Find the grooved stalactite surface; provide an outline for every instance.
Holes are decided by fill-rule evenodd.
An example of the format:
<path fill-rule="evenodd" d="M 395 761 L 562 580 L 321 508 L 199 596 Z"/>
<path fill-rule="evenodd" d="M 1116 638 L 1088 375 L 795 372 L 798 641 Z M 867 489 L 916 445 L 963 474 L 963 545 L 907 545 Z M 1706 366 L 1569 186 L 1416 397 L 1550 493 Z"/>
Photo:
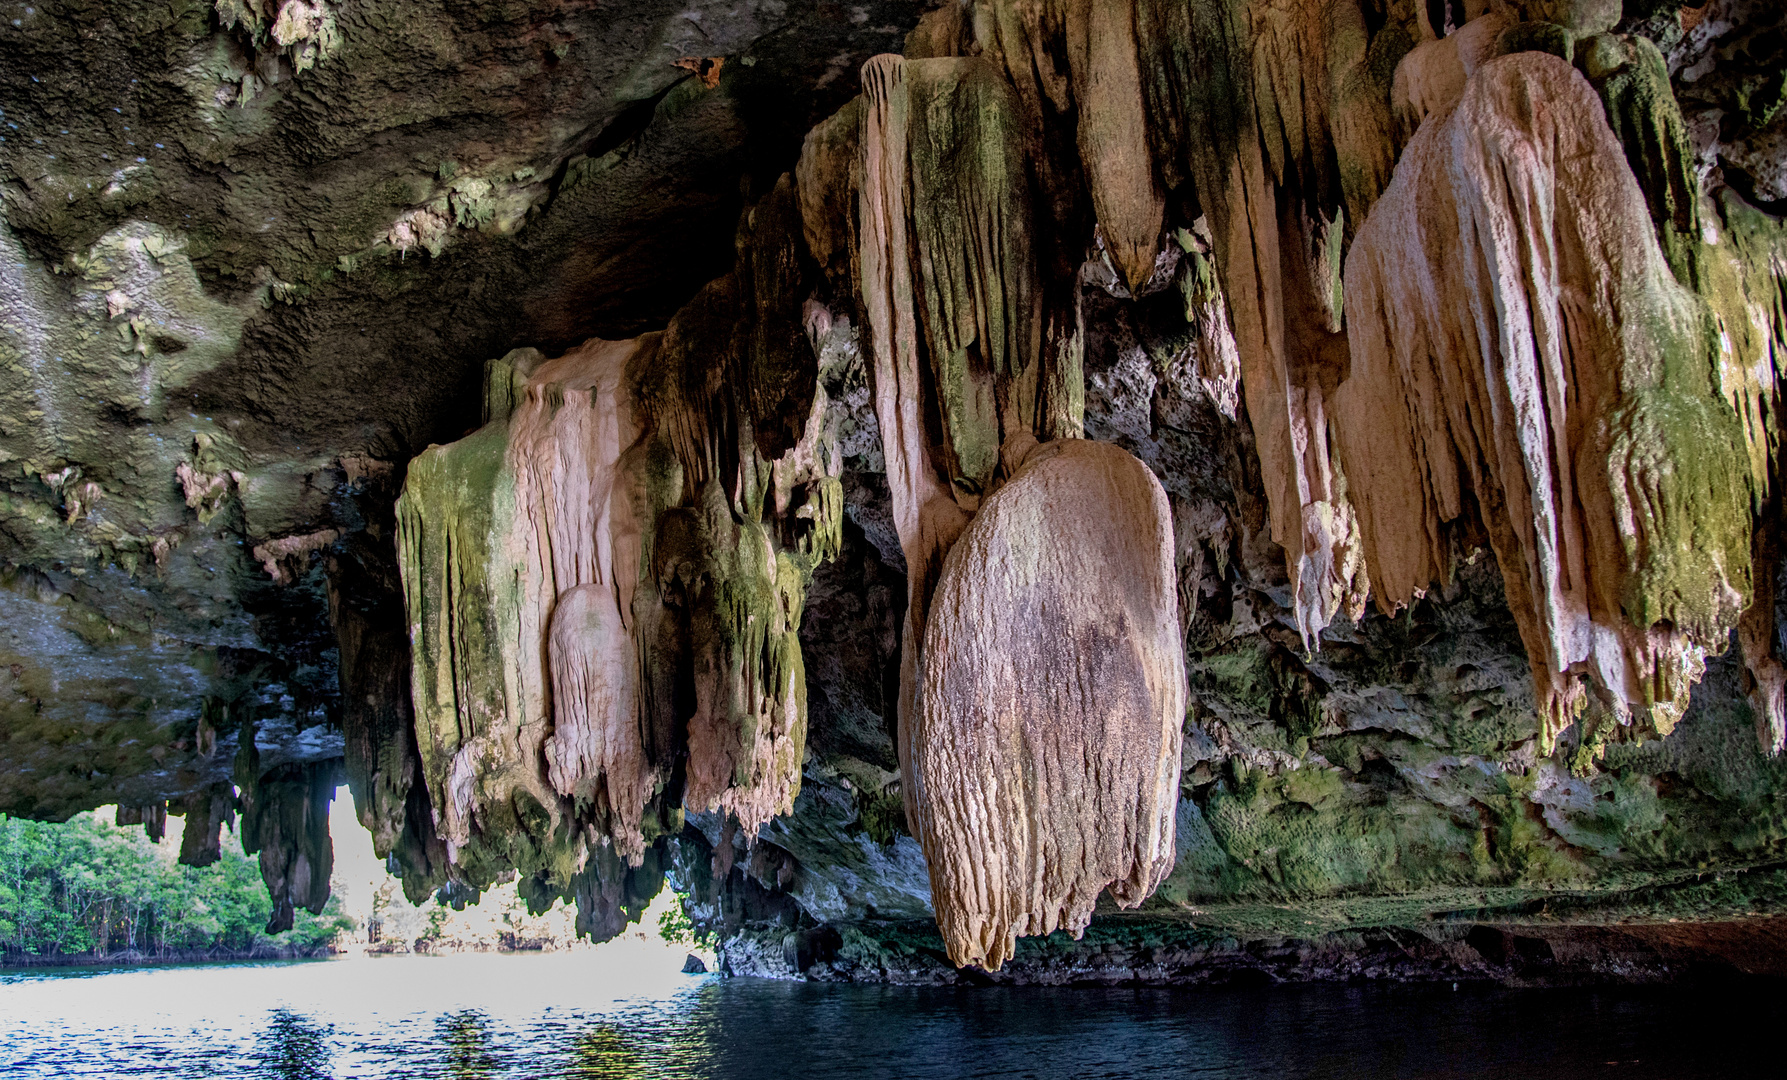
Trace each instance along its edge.
<path fill-rule="evenodd" d="M 1476 72 L 1453 111 L 1429 118 L 1404 153 L 1394 180 L 1362 229 L 1347 264 L 1346 296 L 1353 368 L 1332 409 L 1380 605 L 1406 604 L 1448 571 L 1444 529 L 1478 505 L 1534 670 L 1547 742 L 1572 720 L 1583 702 L 1571 671 L 1585 671 L 1611 696 L 1616 715 L 1635 712 L 1665 735 L 1683 711 L 1708 651 L 1720 651 L 1750 596 L 1749 468 L 1736 418 L 1714 382 L 1716 339 L 1706 306 L 1676 282 L 1651 229 L 1646 203 L 1589 83 L 1561 59 L 1530 51 L 1491 61 Z"/>
<path fill-rule="evenodd" d="M 929 863 L 937 919 L 953 962 L 996 969 L 1012 955 L 1016 936 L 1085 929 L 1099 894 L 1108 886 L 1119 903 L 1132 907 L 1148 896 L 1172 866 L 1185 693 L 1170 512 L 1161 485 L 1141 462 L 1109 444 L 1073 440 L 1037 447 L 1009 483 L 990 497 L 947 558 L 925 629 L 909 777 L 918 811 L 915 824 Z"/>
<path fill-rule="evenodd" d="M 1307 646 L 1319 647 L 1321 630 L 1339 614 L 1357 618 L 1370 588 L 1356 546 L 1354 513 L 1331 451 L 1326 397 L 1347 367 L 1337 277 L 1346 209 L 1369 205 L 1387 173 L 1387 109 L 1373 89 L 1362 49 L 1361 12 L 1350 0 L 1325 5 L 1303 0 L 1270 5 L 1133 0 L 1154 160 L 1171 186 L 1190 181 L 1210 224 L 1271 520 L 1271 538 L 1284 549 L 1299 629 Z"/>
<path fill-rule="evenodd" d="M 510 420 L 510 457 L 516 478 L 517 534 L 524 568 L 523 587 L 531 597 L 522 614 L 523 672 L 543 671 L 550 683 L 552 733 L 544 748 L 551 785 L 560 795 L 587 800 L 606 816 L 605 829 L 620 853 L 637 866 L 644 849 L 640 823 L 655 780 L 637 710 L 638 657 L 626 623 L 638 564 L 636 535 L 615 536 L 615 490 L 620 456 L 638 435 L 622 375 L 638 344 L 596 340 L 536 368 Z"/>
<path fill-rule="evenodd" d="M 519 823 L 516 798 L 524 795 L 556 821 L 564 799 L 589 807 L 596 833 L 635 866 L 644 855 L 641 819 L 658 782 L 638 708 L 639 659 L 627 621 L 640 561 L 631 509 L 613 498 L 623 451 L 639 436 L 622 376 L 639 343 L 596 340 L 551 361 L 524 349 L 490 366 L 486 428 L 449 446 L 432 448 L 413 461 L 398 510 L 399 542 L 411 627 L 417 735 L 438 829 L 458 853 L 479 835 Z"/>

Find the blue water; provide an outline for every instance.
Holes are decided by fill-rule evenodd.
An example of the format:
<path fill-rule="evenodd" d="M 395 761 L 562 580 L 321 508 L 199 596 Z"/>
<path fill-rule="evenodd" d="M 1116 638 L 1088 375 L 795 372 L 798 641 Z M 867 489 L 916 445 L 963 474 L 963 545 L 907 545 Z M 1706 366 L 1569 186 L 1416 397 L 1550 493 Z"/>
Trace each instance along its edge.
<path fill-rule="evenodd" d="M 642 945 L 631 956 L 602 951 L 539 956 L 467 955 L 0 976 L 0 1075 L 8 1077 L 442 1077 L 713 1078 L 717 1080 L 974 1077 L 1418 1078 L 1787 1077 L 1787 994 L 1778 987 L 1631 988 L 1595 991 L 1376 986 L 1174 990 L 997 988 L 920 989 L 794 984 L 681 975 L 664 951 Z"/>

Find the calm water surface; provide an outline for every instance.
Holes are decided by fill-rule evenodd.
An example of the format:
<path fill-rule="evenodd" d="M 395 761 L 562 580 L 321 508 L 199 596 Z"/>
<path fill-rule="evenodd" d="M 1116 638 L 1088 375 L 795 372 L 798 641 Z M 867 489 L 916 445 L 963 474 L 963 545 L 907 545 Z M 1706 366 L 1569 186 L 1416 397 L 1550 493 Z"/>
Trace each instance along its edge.
<path fill-rule="evenodd" d="M 1787 996 L 1778 989 L 1629 989 L 1591 992 L 1390 987 L 1280 987 L 1238 990 L 1051 989 L 911 989 L 789 984 L 680 975 L 661 948 L 641 946 L 545 956 L 470 955 L 0 976 L 0 1075 L 8 1077 L 442 1077 L 715 1078 L 721 1080 L 827 1078 L 1040 1077 L 1352 1078 L 1781 1077 L 1787 1074 Z"/>

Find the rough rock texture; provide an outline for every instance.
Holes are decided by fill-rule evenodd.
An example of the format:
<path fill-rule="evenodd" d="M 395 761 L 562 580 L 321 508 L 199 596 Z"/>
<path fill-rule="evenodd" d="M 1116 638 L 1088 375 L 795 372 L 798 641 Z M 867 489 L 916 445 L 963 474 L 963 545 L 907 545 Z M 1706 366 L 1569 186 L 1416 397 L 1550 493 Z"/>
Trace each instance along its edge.
<path fill-rule="evenodd" d="M 183 852 L 202 862 L 233 808 L 256 836 L 276 898 L 314 904 L 327 850 L 312 828 L 323 787 L 345 774 L 360 816 L 413 895 L 461 903 L 513 872 L 530 904 L 579 901 L 586 931 L 614 933 L 669 879 L 723 939 L 730 971 L 874 978 L 950 960 L 944 938 L 912 931 L 955 894 L 933 891 L 912 764 L 920 677 L 949 663 L 925 647 L 929 609 L 955 545 L 1035 445 L 1087 437 L 1134 455 L 1164 491 L 1186 691 L 1169 872 L 1133 912 L 1100 898 L 1085 940 L 1024 938 L 998 978 L 1192 977 L 1204 957 L 1275 977 L 1470 972 L 1520 980 L 1549 946 L 1561 971 L 1676 972 L 1686 954 L 1591 942 L 1604 926 L 1637 940 L 1681 919 L 1680 948 L 1714 954 L 1732 922 L 1766 940 L 1781 908 L 1787 713 L 1777 389 L 1787 322 L 1782 10 L 1767 0 L 1716 0 L 1685 12 L 1652 0 L 1231 0 L 585 3 L 363 5 L 342 0 L 73 6 L 50 1 L 0 22 L 0 810 L 53 818 L 106 802 L 157 835 L 184 814 Z M 618 377 L 514 378 L 609 346 L 635 341 Z M 1498 407 L 1493 387 L 1543 386 L 1548 435 Z M 410 624 L 465 629 L 464 651 L 414 650 Z M 1234 940 L 1156 964 L 1136 942 Z M 1054 831 L 1102 851 L 1123 846 L 1073 813 Z M 1484 369 L 1519 354 L 1546 383 Z M 1445 378 L 1442 408 L 1407 390 Z"/>
<path fill-rule="evenodd" d="M 799 789 L 806 731 L 806 682 L 797 632 L 813 566 L 835 556 L 842 513 L 837 457 L 807 335 L 791 313 L 801 271 L 786 251 L 796 225 L 792 187 L 786 179 L 742 218 L 739 270 L 711 284 L 664 331 L 621 343 L 594 339 L 556 359 L 520 349 L 491 364 L 485 380 L 487 426 L 457 443 L 429 449 L 412 461 L 397 508 L 399 551 L 411 628 L 417 739 L 436 830 L 447 845 L 445 879 L 482 889 L 508 868 L 540 875 L 542 895 L 556 889 L 579 903 L 581 921 L 610 937 L 641 909 L 621 881 L 659 858 L 648 846 L 678 829 L 683 808 L 735 815 L 749 834 L 791 806 Z"/>
<path fill-rule="evenodd" d="M 568 796 L 590 804 L 598 832 L 636 864 L 643 854 L 642 819 L 656 779 L 637 710 L 638 659 L 619 613 L 623 598 L 629 610 L 639 571 L 638 538 L 624 502 L 612 499 L 622 450 L 638 438 L 622 376 L 639 343 L 597 341 L 549 362 L 534 352 L 516 352 L 491 366 L 490 427 L 460 443 L 427 451 L 413 463 L 398 507 L 399 545 L 411 616 L 418 731 L 427 789 L 437 794 L 434 818 L 441 837 L 456 848 L 470 844 L 477 819 L 524 795 L 545 808 Z M 510 391 L 514 405 L 508 414 L 501 391 Z"/>
<path fill-rule="evenodd" d="M 1543 715 L 1541 751 L 1583 711 L 1582 687 L 1568 675 L 1586 667 L 1623 724 L 1637 717 L 1667 735 L 1679 718 L 1709 650 L 1721 650 L 1750 598 L 1750 479 L 1736 416 L 1714 382 L 1716 337 L 1705 305 L 1675 281 L 1653 234 L 1640 191 L 1587 80 L 1559 58 L 1527 51 L 1485 63 L 1471 78 L 1456 105 L 1430 117 L 1404 151 L 1396 176 L 1355 239 L 1346 277 L 1351 373 L 1335 394 L 1336 427 L 1377 603 L 1393 612 L 1449 572 L 1446 533 L 1468 512 L 1481 515 L 1527 647 Z"/>
<path fill-rule="evenodd" d="M 1137 459 L 1110 445 L 1070 440 L 1037 446 L 988 500 L 951 550 L 928 609 L 908 771 L 918 814 L 913 822 L 931 868 L 933 903 L 952 961 L 996 970 L 1012 954 L 1017 936 L 1084 931 L 1101 891 L 1130 908 L 1147 898 L 1172 866 L 1184 679 L 1170 510 L 1158 482 Z"/>
<path fill-rule="evenodd" d="M 409 735 L 407 647 L 392 542 L 391 506 L 410 456 L 477 426 L 483 361 L 524 343 L 559 353 L 594 334 L 621 339 L 658 326 L 730 262 L 740 204 L 790 166 L 806 129 L 853 93 L 856 65 L 898 43 L 920 6 L 906 1 L 857 3 L 844 18 L 824 3 L 430 4 L 273 3 L 65 4 L 53 1 L 8 13 L 0 33 L 0 447 L 0 575 L 9 636 L 0 643 L 0 810 L 55 818 L 110 801 L 145 806 L 228 781 L 241 717 L 253 714 L 266 769 L 348 755 L 361 820 L 426 881 L 445 873 Z M 727 56 L 713 81 L 692 76 L 679 59 Z"/>

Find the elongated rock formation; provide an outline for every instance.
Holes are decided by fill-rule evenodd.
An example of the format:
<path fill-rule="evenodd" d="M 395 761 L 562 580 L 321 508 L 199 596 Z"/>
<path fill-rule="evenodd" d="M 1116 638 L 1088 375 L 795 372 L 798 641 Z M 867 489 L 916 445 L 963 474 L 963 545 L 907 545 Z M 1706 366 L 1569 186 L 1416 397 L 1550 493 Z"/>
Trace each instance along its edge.
<path fill-rule="evenodd" d="M 1644 197 L 1587 81 L 1566 62 L 1542 53 L 1525 52 L 1488 62 L 1472 77 L 1455 109 L 1428 120 L 1404 153 L 1393 182 L 1362 229 L 1348 261 L 1346 286 L 1353 372 L 1336 394 L 1335 418 L 1379 605 L 1395 609 L 1447 574 L 1446 526 L 1479 506 L 1534 670 L 1547 744 L 1584 705 L 1572 671 L 1586 671 L 1620 714 L 1637 713 L 1663 734 L 1678 720 L 1708 651 L 1720 651 L 1750 598 L 1749 466 L 1736 416 L 1715 383 L 1718 343 L 1710 313 L 1697 297 L 1678 285 L 1651 229 Z"/>
<path fill-rule="evenodd" d="M 1151 275 L 1162 213 L 1136 112 L 1125 118 L 1119 103 L 1137 96 L 1134 45 L 1125 20 L 1079 5 L 1059 15 L 999 6 L 987 56 L 877 57 L 864 67 L 864 101 L 839 117 L 859 123 L 856 140 L 830 123 L 809 138 L 801 170 L 805 184 L 846 184 L 858 190 L 856 218 L 840 215 L 836 200 L 803 193 L 805 235 L 825 249 L 847 242 L 855 221 L 856 259 L 820 255 L 829 266 L 850 266 L 867 319 L 880 433 L 909 586 L 898 729 L 907 817 L 928 852 L 939 921 L 955 962 L 996 968 L 1010 955 L 1016 935 L 1085 928 L 1097 895 L 1109 885 L 1124 903 L 1140 903 L 1170 867 L 1183 687 L 1170 516 L 1157 481 L 1134 458 L 1112 447 L 1055 439 L 1079 435 L 1077 345 L 1046 344 L 1030 188 L 1063 181 L 1033 172 L 1046 114 L 1081 100 L 1081 143 L 1102 159 L 1092 178 L 1108 246 L 1122 276 L 1136 287 Z M 993 549 L 1028 548 L 1035 528 L 1052 560 L 1040 580 L 1008 580 L 989 567 Z M 1136 550 L 1100 548 L 1088 530 L 1098 516 L 1136 523 Z M 1057 85 L 1027 65 L 1066 33 L 1074 71 Z M 967 30 L 945 8 L 928 28 L 933 52 L 960 51 Z M 1096 605 L 1097 567 L 1136 586 L 1122 610 Z M 940 624 L 931 620 L 936 603 L 952 605 Z M 1027 456 L 1053 463 L 1020 471 Z"/>
<path fill-rule="evenodd" d="M 245 853 L 258 856 L 261 873 L 268 887 L 273 908 L 265 931 L 270 934 L 291 929 L 298 906 L 320 915 L 330 896 L 330 880 L 333 867 L 333 845 L 329 830 L 329 808 L 340 777 L 335 762 L 284 765 L 262 773 L 252 723 L 246 724 L 235 764 L 241 812 L 241 839 Z"/>
<path fill-rule="evenodd" d="M 786 178 L 742 220 L 739 270 L 711 284 L 663 332 L 619 342 L 594 339 L 554 360 L 521 349 L 488 367 L 485 428 L 449 446 L 432 447 L 412 461 L 398 508 L 398 544 L 411 626 L 417 746 L 439 836 L 448 844 L 449 878 L 482 889 L 509 867 L 527 874 L 530 903 L 578 899 L 584 925 L 609 936 L 638 912 L 659 839 L 680 829 L 682 808 L 735 815 L 748 836 L 794 804 L 805 750 L 805 682 L 798 632 L 811 570 L 838 551 L 843 505 L 811 351 L 799 321 L 798 213 L 791 179 Z"/>
<path fill-rule="evenodd" d="M 991 497 L 948 555 L 927 621 L 909 772 L 918 812 L 914 823 L 929 862 L 937 920 L 953 962 L 995 970 L 1012 955 L 1017 936 L 1084 931 L 1099 894 L 1108 887 L 1122 906 L 1134 906 L 1150 895 L 1172 866 L 1184 692 L 1171 521 L 1165 493 L 1146 466 L 1115 446 L 1073 439 L 1035 447 L 1010 482 Z"/>
<path fill-rule="evenodd" d="M 432 449 L 413 462 L 399 507 L 399 544 L 411 614 L 418 738 L 440 834 L 452 846 L 470 844 L 477 817 L 510 816 L 518 792 L 556 812 L 559 796 L 579 796 L 595 806 L 603 834 L 636 859 L 642 851 L 641 819 L 651 773 L 631 705 L 637 664 L 620 625 L 609 508 L 615 463 L 637 434 L 618 386 L 636 342 L 594 342 L 550 362 L 527 350 L 492 365 L 489 426 L 451 446 Z M 605 623 L 593 615 L 605 605 L 617 617 Z M 599 603 L 589 593 L 606 589 Z"/>

